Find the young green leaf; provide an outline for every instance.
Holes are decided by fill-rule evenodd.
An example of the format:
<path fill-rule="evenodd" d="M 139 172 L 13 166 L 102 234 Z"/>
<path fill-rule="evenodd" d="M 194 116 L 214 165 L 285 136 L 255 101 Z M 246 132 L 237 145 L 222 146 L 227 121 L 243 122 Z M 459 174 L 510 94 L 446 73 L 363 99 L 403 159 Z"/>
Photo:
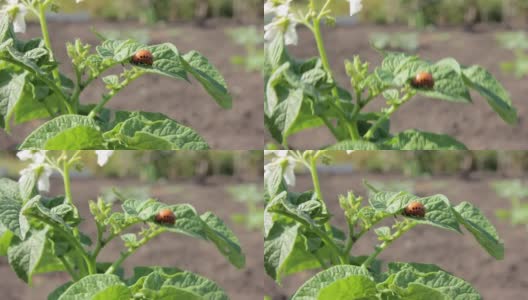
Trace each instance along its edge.
<path fill-rule="evenodd" d="M 27 219 L 21 213 L 23 202 L 20 196 L 19 191 L 18 184 L 12 180 L 6 179 L 0 179 L 0 224 L 20 238 L 25 239 L 26 234 L 29 229 L 29 225 Z"/>
<path fill-rule="evenodd" d="M 201 84 L 205 89 L 217 102 L 222 108 L 229 109 L 232 107 L 232 99 L 227 89 L 227 86 L 224 79 L 217 69 L 213 65 L 209 63 L 208 59 L 196 51 L 192 51 L 182 56 L 182 63 L 187 72 L 191 73 Z"/>
<path fill-rule="evenodd" d="M 10 123 L 18 103 L 23 97 L 23 91 L 26 80 L 27 73 L 17 74 L 13 74 L 13 72 L 2 70 L 0 72 L 0 127 L 5 128 L 9 133 L 10 129 Z"/>
<path fill-rule="evenodd" d="M 266 273 L 279 283 L 281 280 L 281 276 L 284 271 L 285 264 L 288 259 L 293 253 L 295 248 L 294 248 L 297 238 L 300 225 L 297 223 L 292 225 L 275 222 L 264 242 L 264 262 Z"/>
<path fill-rule="evenodd" d="M 112 299 L 119 300 L 128 300 L 132 298 L 132 296 L 129 290 L 119 278 L 118 276 L 109 274 L 93 274 L 85 277 L 71 285 L 58 299 L 59 300 L 87 299 L 96 300 Z"/>
<path fill-rule="evenodd" d="M 214 243 L 222 254 L 227 257 L 232 264 L 238 268 L 244 267 L 245 263 L 245 256 L 241 249 L 239 240 L 220 218 L 210 212 L 206 212 L 200 216 L 204 223 L 204 229 L 206 237 Z"/>
<path fill-rule="evenodd" d="M 394 268 L 393 264 L 389 264 L 389 274 L 396 274 L 391 284 L 391 289 L 401 296 L 408 294 L 420 293 L 424 290 L 415 285 L 422 285 L 445 295 L 445 299 L 456 299 L 462 295 L 465 297 L 462 299 L 481 300 L 482 298 L 474 288 L 469 283 L 446 272 L 435 266 L 416 264 L 405 264 L 401 263 Z M 402 291 L 399 289 L 406 289 Z"/>
<path fill-rule="evenodd" d="M 112 130 L 104 134 L 104 138 L 108 140 L 112 140 L 117 148 L 136 149 L 178 150 L 205 150 L 209 148 L 206 142 L 192 129 L 182 125 L 162 114 L 156 113 L 136 112 L 132 113 L 124 112 L 116 112 L 116 122 Z"/>
<path fill-rule="evenodd" d="M 412 150 L 416 149 L 425 150 L 467 150 L 466 146 L 448 135 L 437 134 L 433 133 L 414 130 L 407 130 L 398 134 L 392 138 L 384 142 L 385 145 L 393 149 L 404 150 Z"/>
<path fill-rule="evenodd" d="M 504 244 L 499 238 L 496 230 L 486 217 L 474 206 L 471 203 L 463 202 L 453 208 L 458 220 L 467 230 L 471 232 L 480 245 L 492 256 L 497 259 L 503 259 L 504 255 Z"/>
<path fill-rule="evenodd" d="M 15 238 L 8 250 L 8 259 L 9 263 L 20 279 L 31 285 L 32 277 L 43 256 L 46 243 L 46 237 L 48 233 L 48 229 L 46 228 L 41 230 L 31 230 L 25 240 Z"/>
<path fill-rule="evenodd" d="M 293 296 L 291 300 L 322 300 L 345 299 L 375 299 L 375 283 L 372 279 L 366 268 L 349 265 L 338 265 L 325 270 L 317 274 L 302 285 Z M 346 298 L 346 293 L 348 289 L 352 297 Z"/>
<path fill-rule="evenodd" d="M 47 122 L 30 134 L 20 146 L 19 149 L 36 150 L 43 150 L 41 149 L 54 150 L 58 149 L 65 150 L 94 149 L 102 149 L 103 138 L 98 125 L 93 119 L 84 116 L 76 115 L 63 115 Z"/>
<path fill-rule="evenodd" d="M 467 85 L 480 93 L 486 100 L 493 110 L 499 114 L 503 120 L 509 124 L 515 124 L 518 122 L 517 111 L 513 106 L 509 94 L 500 83 L 485 69 L 479 66 L 473 66 L 468 68 L 463 69 L 464 81 L 465 79 Z"/>

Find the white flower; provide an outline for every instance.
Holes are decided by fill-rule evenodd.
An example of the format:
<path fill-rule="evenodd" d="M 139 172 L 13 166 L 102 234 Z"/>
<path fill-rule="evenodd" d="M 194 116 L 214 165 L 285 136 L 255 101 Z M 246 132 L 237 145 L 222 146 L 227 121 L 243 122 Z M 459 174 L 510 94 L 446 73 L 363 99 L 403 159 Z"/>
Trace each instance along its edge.
<path fill-rule="evenodd" d="M 294 172 L 297 161 L 292 157 L 287 154 L 289 154 L 287 150 L 266 150 L 265 155 L 275 154 L 273 155 L 277 156 L 269 163 L 264 166 L 264 176 L 267 177 L 273 169 L 277 167 L 282 167 L 283 177 L 286 183 L 291 186 L 295 186 L 295 174 Z"/>
<path fill-rule="evenodd" d="M 350 16 L 351 16 L 359 12 L 362 8 L 361 0 L 348 0 L 350 3 Z"/>
<path fill-rule="evenodd" d="M 22 150 L 17 153 L 17 157 L 22 161 L 31 160 L 35 163 L 41 164 L 44 163 L 46 156 L 46 150 L 41 150 L 37 151 L 31 150 Z"/>
<path fill-rule="evenodd" d="M 274 40 L 278 35 L 283 35 L 285 40 L 285 45 L 297 45 L 298 39 L 296 28 L 297 22 L 292 18 L 294 17 L 290 14 L 274 18 L 272 22 L 264 26 L 265 33 L 264 36 L 265 40 L 270 41 Z"/>
<path fill-rule="evenodd" d="M 349 155 L 353 153 L 354 152 L 356 151 L 354 150 L 346 150 L 347 155 Z"/>
<path fill-rule="evenodd" d="M 44 191 L 49 192 L 50 184 L 49 178 L 52 174 L 53 170 L 51 166 L 47 164 L 31 163 L 27 168 L 23 169 L 20 173 L 21 177 L 20 178 L 20 182 L 24 182 L 28 179 L 25 178 L 35 176 L 37 181 L 37 186 L 39 191 Z"/>
<path fill-rule="evenodd" d="M 98 165 L 102 167 L 103 166 L 107 163 L 109 159 L 113 154 L 114 151 L 112 150 L 96 150 L 97 160 Z"/>
<path fill-rule="evenodd" d="M 50 185 L 49 178 L 53 171 L 52 165 L 45 163 L 46 157 L 46 151 L 42 150 L 38 151 L 25 150 L 17 152 L 17 156 L 18 158 L 23 161 L 31 160 L 33 162 L 26 168 L 20 171 L 20 182 L 28 181 L 27 177 L 35 177 L 37 181 L 37 186 L 39 191 L 44 191 L 48 192 Z"/>
<path fill-rule="evenodd" d="M 280 0 L 267 0 L 264 5 L 264 14 L 269 14 L 273 13 L 277 15 L 283 16 L 288 14 L 290 4 L 292 0 L 288 0 L 284 1 Z"/>
<path fill-rule="evenodd" d="M 27 13 L 27 7 L 23 4 L 18 2 L 18 0 L 7 0 L 7 4 L 2 7 L 1 12 L 5 13 L 11 17 L 13 23 L 13 27 L 15 32 L 25 33 L 26 29 L 25 16 Z"/>

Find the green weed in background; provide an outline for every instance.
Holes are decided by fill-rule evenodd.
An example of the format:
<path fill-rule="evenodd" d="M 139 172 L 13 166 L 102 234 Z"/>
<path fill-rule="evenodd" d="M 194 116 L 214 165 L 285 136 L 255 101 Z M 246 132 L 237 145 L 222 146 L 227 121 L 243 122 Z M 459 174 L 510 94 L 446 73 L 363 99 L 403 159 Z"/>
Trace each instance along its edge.
<path fill-rule="evenodd" d="M 263 36 L 263 32 L 254 26 L 249 26 L 245 27 L 240 27 L 227 30 L 226 33 L 233 41 L 236 44 L 244 47 L 246 52 L 245 55 L 235 55 L 231 56 L 231 64 L 238 65 L 244 67 L 247 72 L 251 72 L 262 71 L 264 64 L 264 52 L 263 47 L 264 41 Z"/>
<path fill-rule="evenodd" d="M 414 32 L 399 32 L 391 33 L 379 32 L 371 33 L 369 38 L 370 42 L 376 49 L 389 50 L 401 50 L 409 52 L 414 52 L 418 50 L 420 45 L 419 46 L 418 34 Z"/>
<path fill-rule="evenodd" d="M 187 21 L 203 17 L 201 8 L 205 8 L 205 18 L 247 18 L 255 20 L 260 19 L 262 11 L 263 0 L 157 0 L 116 0 L 112 1 L 102 0 L 92 0 L 83 2 L 79 5 L 75 5 L 75 2 L 68 0 L 59 1 L 62 10 L 70 13 L 82 11 L 87 12 L 94 17 L 101 17 L 108 20 L 138 20 L 144 23 L 152 24 L 162 22 Z"/>
<path fill-rule="evenodd" d="M 262 189 L 255 184 L 245 184 L 241 185 L 230 186 L 225 188 L 234 200 L 245 205 L 247 212 L 242 214 L 232 214 L 231 217 L 232 221 L 239 224 L 244 224 L 248 230 L 260 230 L 263 228 L 264 218 L 264 213 L 263 204 L 264 202 Z"/>
<path fill-rule="evenodd" d="M 505 180 L 501 181 L 492 182 L 492 186 L 499 197 L 507 199 L 511 201 L 511 209 L 498 209 L 496 212 L 497 217 L 506 220 L 510 220 L 512 225 L 524 225 L 528 227 L 528 203 L 525 201 L 528 197 L 528 185 L 523 184 L 520 180 Z"/>
<path fill-rule="evenodd" d="M 515 57 L 513 60 L 501 62 L 501 68 L 504 72 L 513 74 L 518 78 L 522 78 L 528 75 L 528 36 L 525 32 L 519 31 L 517 32 L 507 32 L 501 33 L 496 36 L 498 42 L 503 48 L 508 49 L 512 51 Z"/>

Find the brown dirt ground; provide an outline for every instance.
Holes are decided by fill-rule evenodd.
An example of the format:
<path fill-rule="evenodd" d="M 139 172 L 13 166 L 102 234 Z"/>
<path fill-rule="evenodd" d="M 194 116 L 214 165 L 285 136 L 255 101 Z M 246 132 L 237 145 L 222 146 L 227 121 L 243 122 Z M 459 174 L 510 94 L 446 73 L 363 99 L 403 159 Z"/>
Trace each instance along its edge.
<path fill-rule="evenodd" d="M 159 76 L 147 75 L 133 83 L 108 104 L 113 109 L 137 110 L 161 112 L 183 124 L 195 129 L 209 144 L 212 149 L 249 150 L 262 149 L 264 132 L 262 97 L 263 85 L 262 77 L 258 72 L 248 73 L 238 66 L 233 66 L 230 62 L 231 55 L 242 55 L 246 52 L 242 47 L 235 45 L 224 33 L 226 29 L 240 25 L 213 21 L 207 27 L 198 28 L 190 24 L 170 24 L 164 27 L 156 27 L 146 28 L 150 31 L 151 44 L 173 42 L 182 53 L 192 50 L 196 50 L 202 53 L 218 68 L 225 78 L 233 98 L 233 109 L 225 110 L 219 107 L 196 81 L 191 84 Z M 96 46 L 100 42 L 90 30 L 91 26 L 101 32 L 108 30 L 119 30 L 130 31 L 136 28 L 146 29 L 137 23 L 114 23 L 98 21 L 94 23 L 50 23 L 50 32 L 57 58 L 62 63 L 61 70 L 71 77 L 72 73 L 64 45 L 67 41 L 72 42 L 77 38 Z M 35 122 L 16 127 L 10 136 L 0 130 L 0 149 L 14 148 L 40 123 Z M 81 98 L 82 103 L 97 103 L 105 87 L 99 82 L 85 91 Z M 28 26 L 28 32 L 24 38 L 38 36 L 40 29 L 34 24 Z"/>
<path fill-rule="evenodd" d="M 490 25 L 482 25 L 473 33 L 464 32 L 460 29 L 440 29 L 434 32 L 421 33 L 420 38 L 420 47 L 418 54 L 423 58 L 434 61 L 451 56 L 464 65 L 479 64 L 489 69 L 511 94 L 513 103 L 517 107 L 520 120 L 518 126 L 509 126 L 496 115 L 481 96 L 473 92 L 474 102 L 471 106 L 417 97 L 394 114 L 392 120 L 392 132 L 398 132 L 406 129 L 413 128 L 451 135 L 466 144 L 471 150 L 486 149 L 504 150 L 511 149 L 528 149 L 528 139 L 522 137 L 528 137 L 528 124 L 525 116 L 528 112 L 528 103 L 525 96 L 528 92 L 528 87 L 525 79 L 515 79 L 512 75 L 503 73 L 500 69 L 500 62 L 513 59 L 513 54 L 509 51 L 501 48 L 495 40 L 495 34 L 504 30 L 504 28 Z M 371 62 L 372 67 L 379 65 L 382 57 L 369 46 L 369 34 L 376 32 L 407 32 L 408 28 L 395 26 L 387 27 L 368 25 L 359 25 L 351 27 L 340 27 L 325 30 L 324 37 L 332 67 L 336 74 L 337 80 L 347 89 L 350 85 L 343 66 L 343 61 L 358 55 L 364 60 Z M 290 138 L 289 141 L 293 149 L 314 149 L 336 142 L 326 128 L 308 130 Z M 313 39 L 308 30 L 300 30 L 300 45 L 289 49 L 298 57 L 310 57 L 318 54 Z M 381 107 L 383 101 L 377 99 L 368 110 Z M 268 133 L 265 140 L 272 141 Z M 448 33 L 448 39 L 441 38 Z"/>
<path fill-rule="evenodd" d="M 500 221 L 495 218 L 495 211 L 500 208 L 509 208 L 509 201 L 498 198 L 489 186 L 490 182 L 501 178 L 477 174 L 472 180 L 466 181 L 451 177 L 415 178 L 415 192 L 422 196 L 443 193 L 455 204 L 464 201 L 468 201 L 477 205 L 496 227 L 505 245 L 505 257 L 503 261 L 497 261 L 489 256 L 468 232 L 462 235 L 427 226 L 419 226 L 402 237 L 379 257 L 386 262 L 391 261 L 433 263 L 471 283 L 481 294 L 484 299 L 501 299 L 508 300 L 525 299 L 528 291 L 528 279 L 522 274 L 528 267 L 528 253 L 525 248 L 528 243 L 528 232 L 525 226 L 512 227 L 507 221 Z M 331 211 L 334 215 L 333 224 L 345 229 L 346 224 L 336 200 L 338 195 L 353 190 L 364 196 L 365 192 L 362 183 L 363 179 L 385 182 L 403 180 L 407 181 L 413 178 L 405 178 L 399 175 L 378 175 L 359 173 L 352 175 L 321 175 L 322 190 Z M 266 278 L 267 294 L 273 295 L 273 299 L 287 299 L 287 295 L 292 295 L 301 284 L 314 273 L 306 272 L 286 278 L 281 288 L 276 288 L 271 279 Z M 376 242 L 376 237 L 371 234 L 365 236 L 366 240 L 356 244 L 354 254 L 366 254 L 371 252 Z M 311 189 L 311 179 L 307 176 L 300 176 L 295 190 L 301 191 Z"/>
<path fill-rule="evenodd" d="M 213 244 L 176 234 L 163 234 L 128 258 L 124 265 L 126 272 L 129 276 L 134 266 L 145 266 L 149 265 L 172 266 L 195 272 L 212 279 L 225 289 L 232 300 L 262 299 L 264 294 L 264 288 L 263 284 L 265 275 L 262 264 L 262 256 L 263 242 L 261 233 L 248 231 L 243 225 L 231 223 L 230 216 L 234 213 L 245 213 L 244 207 L 237 202 L 232 200 L 225 191 L 225 187 L 232 184 L 239 184 L 244 182 L 228 178 L 215 177 L 208 179 L 206 185 L 198 185 L 192 182 L 170 182 L 152 187 L 153 196 L 166 203 L 174 204 L 179 203 L 190 203 L 196 208 L 198 212 L 213 211 L 226 222 L 240 240 L 242 248 L 246 255 L 246 267 L 240 270 L 231 265 L 216 249 Z M 69 280 L 68 274 L 58 273 L 35 276 L 33 287 L 29 288 L 17 277 L 8 264 L 5 257 L 0 257 L 0 290 L 3 294 L 1 298 L 8 300 L 41 300 L 58 286 Z M 81 214 L 86 220 L 82 227 L 83 232 L 95 239 L 96 230 L 90 215 L 88 207 L 88 200 L 94 199 L 101 190 L 113 186 L 123 187 L 142 185 L 134 180 L 119 180 L 79 179 L 72 182 L 73 193 Z M 101 254 L 101 260 L 106 261 L 112 261 L 118 257 L 122 247 L 122 243 L 117 239 L 106 247 Z M 51 192 L 55 195 L 63 192 L 56 187 L 61 187 L 60 182 L 54 181 Z M 175 187 L 182 190 L 175 193 Z"/>

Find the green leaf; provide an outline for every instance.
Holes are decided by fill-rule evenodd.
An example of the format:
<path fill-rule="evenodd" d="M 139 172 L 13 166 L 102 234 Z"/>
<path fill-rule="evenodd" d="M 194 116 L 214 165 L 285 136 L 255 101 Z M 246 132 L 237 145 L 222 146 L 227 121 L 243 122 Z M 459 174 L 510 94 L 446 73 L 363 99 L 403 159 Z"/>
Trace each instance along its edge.
<path fill-rule="evenodd" d="M 154 289 L 143 289 L 140 294 L 148 299 L 159 300 L 177 300 L 181 299 L 192 300 L 200 300 L 205 299 L 193 293 L 193 292 L 178 288 L 170 286 L 165 286 L 158 289 L 152 290 Z"/>
<path fill-rule="evenodd" d="M 333 145 L 326 148 L 326 150 L 380 150 L 379 146 L 373 143 L 367 141 L 361 140 L 355 141 L 349 140 L 345 140 Z"/>
<path fill-rule="evenodd" d="M 118 148 L 130 149 L 183 150 L 205 150 L 209 148 L 206 142 L 193 130 L 180 124 L 166 116 L 159 113 L 136 112 L 132 113 L 126 112 L 116 112 L 116 119 L 120 121 L 116 124 L 112 130 L 103 135 L 107 140 L 111 140 L 116 143 Z"/>
<path fill-rule="evenodd" d="M 31 133 L 20 146 L 19 149 L 38 150 L 71 150 L 94 149 L 102 149 L 103 139 L 100 129 L 94 120 L 85 116 L 75 115 L 63 115 L 47 122 Z"/>
<path fill-rule="evenodd" d="M 9 133 L 10 129 L 10 122 L 16 107 L 20 99 L 22 99 L 24 86 L 26 82 L 27 73 L 17 74 L 13 74 L 13 72 L 9 71 L 0 70 L 0 127 L 5 128 Z"/>
<path fill-rule="evenodd" d="M 321 300 L 351 300 L 355 299 L 362 300 L 377 300 L 376 294 L 377 292 L 376 287 L 376 283 L 366 276 L 354 275 L 341 279 L 337 280 L 329 285 L 321 289 L 317 298 Z"/>
<path fill-rule="evenodd" d="M 462 143 L 447 135 L 438 134 L 414 130 L 407 130 L 398 134 L 391 139 L 384 142 L 385 145 L 395 150 L 466 150 L 467 148 Z"/>
<path fill-rule="evenodd" d="M 431 66 L 430 71 L 433 76 L 435 84 L 432 90 L 417 89 L 420 93 L 432 98 L 436 98 L 450 101 L 459 102 L 470 103 L 471 101 L 470 93 L 465 84 L 460 67 L 457 61 L 451 58 L 447 58 L 442 60 Z"/>
<path fill-rule="evenodd" d="M 425 218 L 412 218 L 417 222 L 422 224 L 426 224 L 434 226 L 445 229 L 451 230 L 456 232 L 461 233 L 458 220 L 455 215 L 452 211 L 451 206 L 448 199 L 443 195 L 433 195 L 433 196 L 422 198 L 416 200 L 424 205 L 426 210 Z"/>
<path fill-rule="evenodd" d="M 377 299 L 375 298 L 371 298 L 373 290 L 372 290 L 374 282 L 372 280 L 366 268 L 362 268 L 357 266 L 347 265 L 338 265 L 325 270 L 317 274 L 304 283 L 298 290 L 290 300 L 321 300 L 344 299 Z M 352 288 L 353 298 L 331 298 L 334 296 L 344 297 L 344 292 L 343 288 L 351 288 L 353 284 L 358 284 Z M 323 290 L 325 298 L 320 297 Z M 368 298 L 362 298 L 358 295 L 363 295 Z M 337 281 L 338 283 L 334 285 Z"/>
<path fill-rule="evenodd" d="M 108 58 L 120 63 L 128 61 L 138 50 L 145 49 L 146 46 L 135 41 L 131 40 L 105 40 L 101 45 L 96 47 L 96 50 L 99 55 L 104 58 Z"/>
<path fill-rule="evenodd" d="M 0 43 L 5 41 L 11 38 L 14 38 L 13 26 L 7 13 L 3 11 L 0 15 Z"/>
<path fill-rule="evenodd" d="M 48 230 L 47 228 L 39 231 L 31 231 L 29 235 L 25 240 L 15 239 L 8 250 L 8 257 L 9 263 L 20 279 L 29 284 L 31 284 L 33 274 L 35 273 L 37 267 L 42 259 L 45 248 Z"/>
<path fill-rule="evenodd" d="M 223 221 L 211 212 L 207 212 L 199 217 L 205 222 L 204 228 L 207 238 L 212 241 L 223 255 L 227 257 L 232 264 L 238 268 L 244 267 L 245 263 L 245 256 L 242 252 L 238 238 L 235 235 L 226 225 Z"/>
<path fill-rule="evenodd" d="M 93 274 L 85 277 L 71 285 L 57 300 L 102 300 L 106 299 L 125 300 L 129 300 L 132 296 L 129 290 L 119 278 L 118 276 L 109 274 Z"/>
<path fill-rule="evenodd" d="M 270 43 L 266 44 L 265 49 L 265 53 L 266 63 L 267 63 L 274 69 L 278 68 L 283 62 L 285 46 L 284 48 L 284 39 L 282 36 L 278 35 Z"/>
<path fill-rule="evenodd" d="M 14 117 L 15 124 L 19 124 L 33 120 L 53 117 L 49 111 L 50 109 L 52 113 L 59 111 L 63 105 L 60 97 L 55 93 L 51 93 L 49 87 L 37 79 L 33 79 L 29 76 L 26 81 L 26 85 L 24 89 L 23 99 L 20 100 L 15 108 L 15 119 Z"/>
<path fill-rule="evenodd" d="M 175 216 L 175 224 L 157 224 L 168 231 L 185 234 L 197 238 L 206 239 L 203 223 L 192 206 L 187 204 L 167 205 L 152 199 L 146 201 L 140 200 L 135 200 L 131 199 L 124 202 L 122 206 L 125 213 L 126 218 L 134 218 L 137 222 L 141 221 L 154 222 L 154 218 L 162 208 L 167 208 L 172 210 Z"/>
<path fill-rule="evenodd" d="M 177 79 L 181 79 L 188 80 L 183 60 L 179 53 L 177 49 L 173 44 L 169 43 L 159 44 L 161 45 L 150 46 L 146 48 L 152 52 L 154 59 L 152 66 L 137 65 L 136 67 L 146 70 L 147 72 L 159 74 L 171 77 Z"/>
<path fill-rule="evenodd" d="M 278 163 L 271 163 L 264 166 L 265 171 L 264 182 L 266 190 L 270 197 L 275 197 L 279 192 L 283 191 L 282 187 L 283 177 L 283 172 L 284 172 L 282 164 Z M 286 192 L 285 194 L 282 196 L 286 196 Z"/>
<path fill-rule="evenodd" d="M 420 289 L 417 285 L 425 286 L 445 295 L 447 297 L 441 299 L 448 299 L 481 300 L 482 298 L 474 288 L 467 282 L 448 273 L 433 265 L 407 264 L 398 264 L 396 268 L 390 262 L 389 267 L 390 273 L 395 274 L 390 288 L 401 294 L 400 288 L 407 289 L 400 296 L 411 293 L 421 293 Z M 436 292 L 436 297 L 438 297 Z"/>
<path fill-rule="evenodd" d="M 436 195 L 428 197 L 420 198 L 407 192 L 378 192 L 369 198 L 369 202 L 375 210 L 381 211 L 389 215 L 400 213 L 410 203 L 416 201 L 422 203 L 425 207 L 426 213 L 424 218 L 419 218 L 406 216 L 407 218 L 411 218 L 417 222 L 422 224 L 426 224 L 461 233 L 458 222 L 455 215 L 452 213 L 451 206 L 448 199 L 443 195 Z"/>
<path fill-rule="evenodd" d="M 8 248 L 9 248 L 12 242 L 14 235 L 11 231 L 4 228 L 5 229 L 0 230 L 0 256 L 6 256 L 8 252 Z"/>
<path fill-rule="evenodd" d="M 20 238 L 25 239 L 26 234 L 29 229 L 29 225 L 27 219 L 21 213 L 23 203 L 20 197 L 18 185 L 16 182 L 8 179 L 0 179 L 0 224 Z"/>
<path fill-rule="evenodd" d="M 164 282 L 163 287 L 172 287 L 192 293 L 199 297 L 196 299 L 205 300 L 227 300 L 229 299 L 227 295 L 223 289 L 219 287 L 216 283 L 206 278 L 190 272 L 184 271 L 171 276 L 168 280 Z"/>
<path fill-rule="evenodd" d="M 229 109 L 232 107 L 232 99 L 227 89 L 227 86 L 224 79 L 217 69 L 212 65 L 209 62 L 203 55 L 195 51 L 192 51 L 182 56 L 182 61 L 185 69 L 195 77 L 202 85 L 205 89 L 217 102 L 222 108 Z"/>
<path fill-rule="evenodd" d="M 463 70 L 464 79 L 469 87 L 479 92 L 487 101 L 494 111 L 498 113 L 503 120 L 509 124 L 514 124 L 518 123 L 517 110 L 512 106 L 512 102 L 508 93 L 500 83 L 493 76 L 493 75 L 483 68 L 479 66 L 472 66 Z"/>
<path fill-rule="evenodd" d="M 300 114 L 303 101 L 303 89 L 297 89 L 295 90 L 290 90 L 287 98 L 283 101 L 278 104 L 275 110 L 271 119 L 277 129 L 281 131 L 283 142 L 292 133 L 292 129 L 298 118 Z"/>
<path fill-rule="evenodd" d="M 275 70 L 267 81 L 266 83 L 265 104 L 265 113 L 267 117 L 272 117 L 278 105 L 282 101 L 279 101 L 279 96 L 275 88 L 281 81 L 285 72 L 289 70 L 290 66 L 290 62 L 286 62 Z"/>
<path fill-rule="evenodd" d="M 296 241 L 300 224 L 287 225 L 276 222 L 273 225 L 269 233 L 264 242 L 264 264 L 267 274 L 280 283 L 283 271 L 287 260 L 294 251 L 295 241 Z"/>
<path fill-rule="evenodd" d="M 372 207 L 378 211 L 381 211 L 389 215 L 398 213 L 410 202 L 414 200 L 418 199 L 418 197 L 407 192 L 387 192 L 384 191 L 380 192 L 376 192 L 373 196 L 369 198 L 369 202 Z"/>
<path fill-rule="evenodd" d="M 455 214 L 458 220 L 466 229 L 472 233 L 475 238 L 484 249 L 493 257 L 497 259 L 503 259 L 504 255 L 504 243 L 499 239 L 498 234 L 495 228 L 487 218 L 474 206 L 470 203 L 466 202 L 462 202 L 454 208 Z"/>
<path fill-rule="evenodd" d="M 61 295 L 74 283 L 70 281 L 62 285 L 57 288 L 52 292 L 49 294 L 47 300 L 58 300 Z"/>

